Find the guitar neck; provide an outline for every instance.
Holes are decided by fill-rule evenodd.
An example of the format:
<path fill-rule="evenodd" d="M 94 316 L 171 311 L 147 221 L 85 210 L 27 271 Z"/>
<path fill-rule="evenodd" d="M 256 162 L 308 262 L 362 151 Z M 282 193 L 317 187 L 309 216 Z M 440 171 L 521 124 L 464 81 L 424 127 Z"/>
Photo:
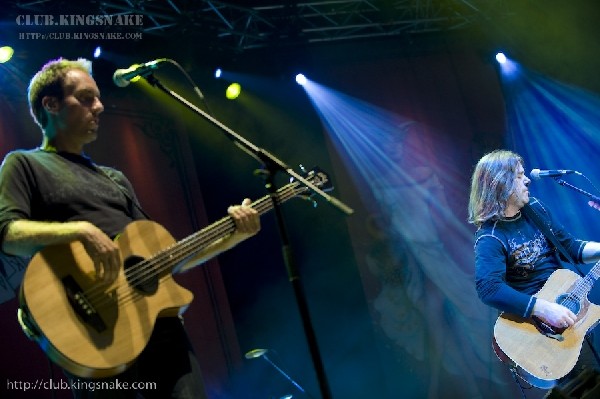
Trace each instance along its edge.
<path fill-rule="evenodd" d="M 162 269 L 173 267 L 204 249 L 210 244 L 220 239 L 232 235 L 236 228 L 234 220 L 231 216 L 226 216 L 201 230 L 179 241 L 168 248 L 158 253 L 154 259 L 163 265 Z M 278 190 L 276 196 L 272 199 L 270 195 L 265 196 L 253 202 L 250 206 L 257 211 L 260 216 L 274 208 L 273 200 L 282 203 L 296 196 L 296 188 L 299 183 L 291 183 Z"/>
<path fill-rule="evenodd" d="M 578 280 L 571 292 L 581 298 L 585 297 L 593 287 L 596 281 L 600 276 L 600 261 L 598 261 L 584 277 Z"/>

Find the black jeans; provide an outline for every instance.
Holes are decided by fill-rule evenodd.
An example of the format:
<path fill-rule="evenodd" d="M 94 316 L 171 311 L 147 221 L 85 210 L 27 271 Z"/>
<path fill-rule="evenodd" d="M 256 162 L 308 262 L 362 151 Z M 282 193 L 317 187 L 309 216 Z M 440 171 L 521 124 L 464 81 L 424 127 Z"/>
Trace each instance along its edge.
<path fill-rule="evenodd" d="M 207 398 L 205 391 L 200 369 L 187 335 L 180 320 L 174 317 L 158 318 L 150 339 L 146 347 L 135 362 L 124 372 L 115 376 L 103 379 L 87 379 L 76 377 L 65 371 L 66 376 L 72 384 L 74 398 L 79 399 L 163 399 L 167 398 L 186 399 L 200 399 Z M 139 389 L 125 389 L 124 382 L 130 387 L 136 387 Z"/>

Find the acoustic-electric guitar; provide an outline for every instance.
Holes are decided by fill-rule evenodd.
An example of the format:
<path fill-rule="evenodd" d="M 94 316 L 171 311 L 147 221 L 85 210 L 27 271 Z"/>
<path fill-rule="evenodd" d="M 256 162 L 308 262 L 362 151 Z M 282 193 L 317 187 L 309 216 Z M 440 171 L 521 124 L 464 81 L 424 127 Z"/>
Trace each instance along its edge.
<path fill-rule="evenodd" d="M 134 221 L 127 226 L 117 240 L 123 264 L 115 281 L 109 285 L 101 285 L 96 281 L 93 263 L 80 242 L 46 247 L 34 256 L 26 269 L 21 287 L 18 318 L 26 334 L 36 341 L 50 359 L 76 376 L 100 378 L 115 375 L 127 369 L 145 347 L 151 335 L 157 317 L 181 314 L 193 299 L 193 294 L 175 282 L 172 274 L 178 266 L 216 240 L 232 233 L 236 229 L 233 219 L 227 216 L 178 242 L 160 225 L 149 220 Z M 250 204 L 261 215 L 272 209 L 275 201 L 282 203 L 298 195 L 309 196 L 309 189 L 296 180 L 278 189 L 276 195 L 268 195 Z M 332 189 L 327 174 L 314 169 L 306 175 L 306 180 L 324 191 Z"/>
<path fill-rule="evenodd" d="M 595 326 L 600 319 L 600 306 L 592 303 L 588 300 L 587 295 L 600 275 L 600 261 L 583 277 L 569 270 L 563 268 L 553 272 L 543 287 L 535 296 L 553 302 L 563 305 L 577 315 L 574 326 L 566 328 L 556 328 L 547 324 L 536 318 L 524 318 L 504 313 L 500 315 L 494 327 L 494 350 L 499 358 L 510 365 L 522 379 L 539 388 L 548 389 L 554 386 L 557 380 L 563 377 L 571 371 L 577 362 L 587 332 Z"/>

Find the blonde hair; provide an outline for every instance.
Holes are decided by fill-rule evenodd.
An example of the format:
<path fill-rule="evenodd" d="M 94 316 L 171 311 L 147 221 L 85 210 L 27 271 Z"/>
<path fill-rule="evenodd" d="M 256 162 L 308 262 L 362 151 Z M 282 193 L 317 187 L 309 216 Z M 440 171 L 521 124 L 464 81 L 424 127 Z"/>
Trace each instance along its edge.
<path fill-rule="evenodd" d="M 28 99 L 30 112 L 34 120 L 42 129 L 46 127 L 48 122 L 47 115 L 42 105 L 42 99 L 46 96 L 50 96 L 57 97 L 60 102 L 64 97 L 64 87 L 66 74 L 71 70 L 76 69 L 83 71 L 91 75 L 92 72 L 91 61 L 81 58 L 74 60 L 70 60 L 59 58 L 47 63 L 33 76 L 29 84 L 28 91 Z"/>
<path fill-rule="evenodd" d="M 504 216 L 508 200 L 514 188 L 516 172 L 519 165 L 524 165 L 523 158 L 519 155 L 513 152 L 506 150 L 495 150 L 483 156 L 479 161 L 476 166 L 471 179 L 471 188 L 468 207 L 468 221 L 478 226 L 489 220 L 496 220 Z"/>

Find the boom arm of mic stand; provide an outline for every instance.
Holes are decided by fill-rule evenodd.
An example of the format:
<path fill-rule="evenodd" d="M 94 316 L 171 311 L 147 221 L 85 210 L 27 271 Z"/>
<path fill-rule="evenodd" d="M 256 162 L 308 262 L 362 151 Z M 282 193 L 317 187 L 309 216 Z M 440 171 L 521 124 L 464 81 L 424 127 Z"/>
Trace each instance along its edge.
<path fill-rule="evenodd" d="M 561 185 L 569 188 L 586 196 L 594 201 L 598 203 L 600 203 L 600 197 L 596 196 L 569 183 L 568 183 L 562 179 L 554 179 L 558 182 L 557 183 Z"/>
<path fill-rule="evenodd" d="M 150 84 L 156 87 L 177 100 L 222 130 L 229 139 L 245 152 L 259 161 L 267 165 L 268 170 L 276 169 L 284 172 L 298 181 L 315 193 L 347 215 L 354 214 L 354 210 L 336 198 L 327 194 L 293 170 L 282 161 L 267 151 L 258 147 L 229 128 L 175 92 L 165 87 L 152 73 L 144 77 Z"/>

